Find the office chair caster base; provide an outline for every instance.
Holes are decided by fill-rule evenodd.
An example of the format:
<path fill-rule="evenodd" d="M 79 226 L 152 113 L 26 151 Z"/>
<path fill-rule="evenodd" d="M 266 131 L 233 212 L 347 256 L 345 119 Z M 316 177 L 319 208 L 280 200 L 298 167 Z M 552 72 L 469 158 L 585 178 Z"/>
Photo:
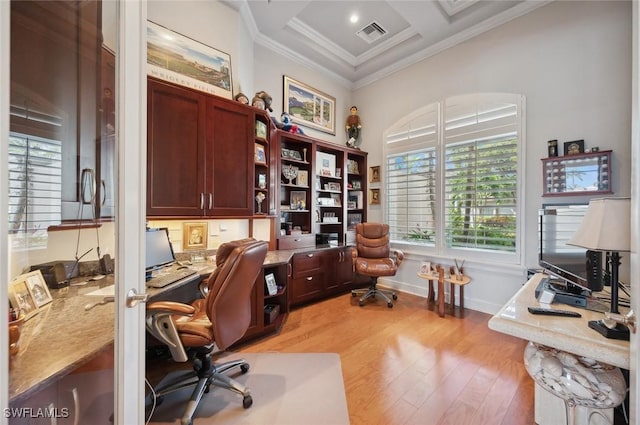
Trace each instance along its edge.
<path fill-rule="evenodd" d="M 393 308 L 393 303 L 389 302 L 388 304 L 387 302 L 387 307 L 389 308 Z"/>
<path fill-rule="evenodd" d="M 243 397 L 243 408 L 246 409 L 247 409 L 252 406 L 253 402 L 251 395 L 247 395 Z"/>
<path fill-rule="evenodd" d="M 240 367 L 242 374 L 246 374 L 249 370 L 250 369 L 250 365 L 247 363 L 243 363 Z"/>

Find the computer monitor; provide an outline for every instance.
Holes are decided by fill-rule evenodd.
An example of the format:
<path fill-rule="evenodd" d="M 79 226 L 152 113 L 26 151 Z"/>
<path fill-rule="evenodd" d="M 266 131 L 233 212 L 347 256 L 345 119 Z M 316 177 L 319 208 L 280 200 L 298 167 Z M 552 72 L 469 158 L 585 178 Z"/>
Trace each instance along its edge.
<path fill-rule="evenodd" d="M 149 277 L 153 271 L 172 264 L 176 261 L 173 249 L 169 238 L 168 229 L 166 228 L 155 228 L 146 230 L 146 255 L 145 268 L 147 277 Z"/>

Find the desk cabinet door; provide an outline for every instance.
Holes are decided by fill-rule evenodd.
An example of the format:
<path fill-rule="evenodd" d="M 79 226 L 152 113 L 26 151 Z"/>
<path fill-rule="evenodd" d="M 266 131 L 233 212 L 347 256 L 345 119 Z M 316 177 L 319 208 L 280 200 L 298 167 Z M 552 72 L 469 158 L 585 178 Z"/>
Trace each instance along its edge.
<path fill-rule="evenodd" d="M 147 201 L 147 215 L 158 216 L 203 215 L 205 196 L 205 153 L 204 148 L 205 126 L 205 96 L 191 90 L 183 89 L 161 82 L 149 78 L 148 88 Z"/>
<path fill-rule="evenodd" d="M 253 215 L 254 150 L 254 131 L 255 125 L 252 111 L 241 103 L 210 97 L 207 101 L 207 139 L 206 146 L 208 153 L 205 166 L 208 177 L 207 181 L 208 191 L 211 195 L 211 204 L 206 206 L 208 216 L 248 216 Z"/>

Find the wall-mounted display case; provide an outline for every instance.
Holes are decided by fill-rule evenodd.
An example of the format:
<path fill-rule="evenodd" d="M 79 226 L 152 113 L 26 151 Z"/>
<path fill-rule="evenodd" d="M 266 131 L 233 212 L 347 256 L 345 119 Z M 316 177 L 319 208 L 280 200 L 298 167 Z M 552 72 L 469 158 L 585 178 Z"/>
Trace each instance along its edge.
<path fill-rule="evenodd" d="M 611 150 L 547 158 L 542 158 L 543 184 L 543 196 L 561 196 L 607 194 L 613 193 L 612 183 L 611 156 Z"/>

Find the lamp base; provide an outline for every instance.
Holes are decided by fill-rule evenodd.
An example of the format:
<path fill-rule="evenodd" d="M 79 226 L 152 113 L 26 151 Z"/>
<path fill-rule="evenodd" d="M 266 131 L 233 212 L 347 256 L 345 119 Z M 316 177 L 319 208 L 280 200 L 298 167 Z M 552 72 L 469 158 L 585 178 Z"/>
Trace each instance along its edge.
<path fill-rule="evenodd" d="M 593 320 L 588 322 L 588 326 L 598 332 L 605 337 L 609 339 L 628 340 L 630 339 L 630 334 L 629 329 L 625 326 L 620 324 L 616 324 L 616 327 L 612 329 L 607 327 L 602 320 Z"/>

